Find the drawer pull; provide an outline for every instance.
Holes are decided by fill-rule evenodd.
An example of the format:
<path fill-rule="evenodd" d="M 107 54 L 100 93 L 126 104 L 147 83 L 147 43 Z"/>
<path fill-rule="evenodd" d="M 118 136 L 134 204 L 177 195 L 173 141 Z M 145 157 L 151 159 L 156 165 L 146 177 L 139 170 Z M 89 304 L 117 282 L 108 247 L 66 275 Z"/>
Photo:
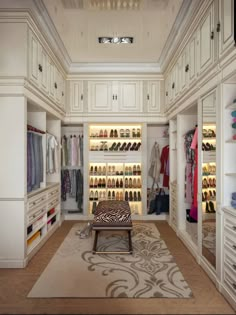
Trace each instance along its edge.
<path fill-rule="evenodd" d="M 236 245 L 234 245 L 232 246 L 235 251 L 236 249 Z"/>
<path fill-rule="evenodd" d="M 236 226 L 233 226 L 232 228 L 235 232 L 236 230 Z"/>
<path fill-rule="evenodd" d="M 236 269 L 236 264 L 233 264 L 232 266 L 235 271 Z"/>
<path fill-rule="evenodd" d="M 36 202 L 33 202 L 33 205 L 36 205 Z"/>
<path fill-rule="evenodd" d="M 233 288 L 236 290 L 236 283 L 232 283 Z"/>

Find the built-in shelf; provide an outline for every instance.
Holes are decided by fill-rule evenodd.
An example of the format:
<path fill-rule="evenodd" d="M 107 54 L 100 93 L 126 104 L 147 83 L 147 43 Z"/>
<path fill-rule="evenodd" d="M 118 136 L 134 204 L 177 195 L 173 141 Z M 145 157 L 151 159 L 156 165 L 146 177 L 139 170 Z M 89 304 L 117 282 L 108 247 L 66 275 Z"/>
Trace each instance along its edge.
<path fill-rule="evenodd" d="M 225 173 L 226 176 L 236 176 L 236 173 L 234 172 L 230 172 L 232 173 Z"/>
<path fill-rule="evenodd" d="M 202 140 L 205 141 L 212 140 L 216 140 L 216 137 L 203 137 Z"/>
<path fill-rule="evenodd" d="M 90 141 L 96 140 L 97 141 L 114 141 L 114 142 L 118 140 L 130 141 L 130 140 L 134 141 L 132 140 L 140 140 L 141 142 L 141 137 L 102 137 L 104 138 L 100 137 L 90 137 Z"/>

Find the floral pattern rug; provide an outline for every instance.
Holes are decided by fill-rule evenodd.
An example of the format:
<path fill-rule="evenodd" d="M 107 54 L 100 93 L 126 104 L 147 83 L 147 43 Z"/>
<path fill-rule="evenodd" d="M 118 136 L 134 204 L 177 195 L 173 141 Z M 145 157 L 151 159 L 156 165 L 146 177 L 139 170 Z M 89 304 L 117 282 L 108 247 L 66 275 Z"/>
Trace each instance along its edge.
<path fill-rule="evenodd" d="M 167 247 L 165 243 L 160 237 L 159 231 L 153 223 L 135 223 L 132 232 L 133 255 L 127 254 L 99 254 L 93 255 L 92 250 L 94 234 L 86 239 L 80 239 L 76 232 L 83 229 L 84 224 L 75 224 L 70 231 L 54 256 L 33 287 L 28 296 L 41 298 L 45 297 L 68 297 L 95 298 L 192 298 L 192 293 L 190 289 Z M 127 232 L 109 231 L 99 233 L 98 244 L 98 250 L 124 250 L 128 248 Z"/>

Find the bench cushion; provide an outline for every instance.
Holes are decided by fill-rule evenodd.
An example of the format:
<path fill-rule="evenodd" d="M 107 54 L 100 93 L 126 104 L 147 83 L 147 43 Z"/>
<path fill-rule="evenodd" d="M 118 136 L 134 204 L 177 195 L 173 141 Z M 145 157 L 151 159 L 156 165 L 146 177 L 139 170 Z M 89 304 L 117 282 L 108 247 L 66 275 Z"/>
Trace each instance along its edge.
<path fill-rule="evenodd" d="M 127 230 L 128 229 L 132 229 L 131 211 L 130 210 L 129 203 L 126 201 L 111 200 L 107 200 L 105 201 L 101 201 L 99 202 L 95 212 L 93 224 L 93 229 L 121 229 L 123 228 Z"/>

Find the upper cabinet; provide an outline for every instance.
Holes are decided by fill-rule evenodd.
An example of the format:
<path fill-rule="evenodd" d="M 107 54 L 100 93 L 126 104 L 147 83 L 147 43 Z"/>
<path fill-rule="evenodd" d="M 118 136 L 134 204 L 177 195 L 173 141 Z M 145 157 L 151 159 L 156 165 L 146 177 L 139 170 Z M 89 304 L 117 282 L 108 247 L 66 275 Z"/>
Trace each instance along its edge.
<path fill-rule="evenodd" d="M 200 24 L 199 29 L 199 48 L 200 52 L 199 57 L 200 57 L 199 62 L 199 67 L 200 73 L 204 72 L 209 66 L 213 64 L 215 55 L 215 46 L 216 34 L 214 28 L 214 2 L 213 2 L 208 9 Z"/>
<path fill-rule="evenodd" d="M 69 87 L 69 90 L 67 94 L 68 95 L 68 99 L 67 99 L 69 107 L 67 111 L 68 111 L 72 114 L 80 113 L 84 111 L 84 105 L 83 107 L 84 99 L 84 84 L 83 80 L 80 80 L 76 81 L 72 81 L 68 83 Z"/>
<path fill-rule="evenodd" d="M 219 52 L 220 58 L 230 47 L 231 49 L 234 45 L 234 0 L 219 0 L 219 20 L 217 24 L 217 31 L 219 34 Z"/>
<path fill-rule="evenodd" d="M 123 80 L 118 81 L 108 80 L 99 80 L 97 81 L 88 81 L 88 112 L 94 113 L 103 112 L 137 112 L 141 112 L 142 108 L 141 107 L 142 104 L 141 99 L 141 81 Z"/>
<path fill-rule="evenodd" d="M 28 72 L 28 76 L 31 83 L 38 88 L 40 92 L 47 96 L 61 108 L 64 108 L 65 98 L 65 83 L 64 76 L 55 64 L 53 60 L 49 55 L 46 50 L 40 42 L 35 33 L 30 29 L 29 32 L 28 51 L 29 49 Z"/>
<path fill-rule="evenodd" d="M 145 111 L 149 113 L 161 113 L 161 81 L 153 80 L 149 80 L 151 81 L 145 81 L 143 84 L 143 103 L 144 111 Z"/>

